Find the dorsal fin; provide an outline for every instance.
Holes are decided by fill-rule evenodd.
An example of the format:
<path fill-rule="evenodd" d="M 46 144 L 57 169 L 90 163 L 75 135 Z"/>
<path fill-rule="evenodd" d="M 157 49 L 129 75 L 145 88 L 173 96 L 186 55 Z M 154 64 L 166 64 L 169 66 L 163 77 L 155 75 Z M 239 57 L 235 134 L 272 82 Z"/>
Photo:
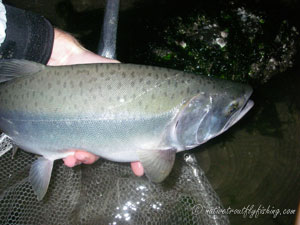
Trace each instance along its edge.
<path fill-rule="evenodd" d="M 34 74 L 41 71 L 45 69 L 45 65 L 25 60 L 11 59 L 5 60 L 7 59 L 3 60 L 0 60 L 0 83 L 3 82 L 16 78 L 20 77 Z"/>

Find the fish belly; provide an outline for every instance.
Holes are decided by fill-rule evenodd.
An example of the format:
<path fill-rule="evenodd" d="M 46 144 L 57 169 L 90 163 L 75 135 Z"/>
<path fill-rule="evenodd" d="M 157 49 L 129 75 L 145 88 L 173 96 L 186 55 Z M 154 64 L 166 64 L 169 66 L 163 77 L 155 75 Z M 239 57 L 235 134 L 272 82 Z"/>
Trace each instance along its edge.
<path fill-rule="evenodd" d="M 140 116 L 129 118 L 119 115 L 113 119 L 104 118 L 100 116 L 96 117 L 82 116 L 72 117 L 68 117 L 32 115 L 25 115 L 21 113 L 12 113 L 6 114 L 0 112 L 0 129 L 5 133 L 20 147 L 26 151 L 41 155 L 47 158 L 54 159 L 62 158 L 76 149 L 86 150 L 99 156 L 113 161 L 124 162 L 138 161 L 136 151 L 140 149 L 157 149 L 163 141 L 162 138 L 166 136 L 167 128 L 173 116 L 169 114 L 144 117 Z"/>

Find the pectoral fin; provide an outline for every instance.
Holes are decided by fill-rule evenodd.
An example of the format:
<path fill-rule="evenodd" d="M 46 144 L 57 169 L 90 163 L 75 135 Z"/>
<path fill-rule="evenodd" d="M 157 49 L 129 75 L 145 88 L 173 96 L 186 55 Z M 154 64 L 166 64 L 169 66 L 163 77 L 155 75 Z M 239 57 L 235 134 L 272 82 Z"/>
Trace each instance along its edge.
<path fill-rule="evenodd" d="M 53 161 L 45 158 L 41 157 L 35 161 L 32 165 L 30 170 L 29 179 L 35 193 L 36 194 L 39 201 L 42 200 L 47 191 L 49 184 L 51 176 L 53 165 Z"/>
<path fill-rule="evenodd" d="M 157 183 L 161 182 L 168 176 L 172 169 L 175 160 L 176 150 L 174 149 L 169 149 L 167 150 L 139 150 L 137 153 L 139 157 L 139 159 L 144 169 L 146 176 L 153 182 Z"/>

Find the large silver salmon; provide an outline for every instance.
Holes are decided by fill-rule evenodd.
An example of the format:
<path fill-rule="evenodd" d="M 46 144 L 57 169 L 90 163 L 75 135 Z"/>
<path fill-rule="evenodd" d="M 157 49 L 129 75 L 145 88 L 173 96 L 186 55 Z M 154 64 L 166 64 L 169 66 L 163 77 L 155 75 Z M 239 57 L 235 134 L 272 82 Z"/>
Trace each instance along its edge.
<path fill-rule="evenodd" d="M 254 104 L 249 98 L 252 92 L 251 86 L 192 74 L 174 70 L 149 66 L 126 64 L 91 64 L 55 67 L 50 67 L 23 60 L 5 60 L 0 62 L 0 81 L 7 81 L 0 84 L 0 129 L 11 138 L 15 144 L 25 150 L 43 156 L 32 164 L 29 177 L 38 199 L 42 199 L 46 192 L 50 179 L 54 160 L 63 158 L 74 153 L 74 149 L 82 149 L 113 161 L 124 162 L 141 161 L 146 174 L 151 181 L 160 182 L 168 175 L 172 168 L 175 158 L 175 153 L 195 147 L 222 133 L 238 121 Z"/>

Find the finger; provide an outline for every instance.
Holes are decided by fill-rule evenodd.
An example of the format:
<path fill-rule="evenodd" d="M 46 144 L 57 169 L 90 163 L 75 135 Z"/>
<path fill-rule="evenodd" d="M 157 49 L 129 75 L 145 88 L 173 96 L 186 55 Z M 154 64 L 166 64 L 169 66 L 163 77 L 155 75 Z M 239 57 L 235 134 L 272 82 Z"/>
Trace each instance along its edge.
<path fill-rule="evenodd" d="M 80 150 L 76 151 L 74 155 L 76 159 L 85 164 L 91 164 L 95 162 L 95 161 L 99 159 L 99 157 L 91 153 L 84 151 L 83 151 Z"/>
<path fill-rule="evenodd" d="M 144 169 L 141 163 L 139 162 L 133 162 L 131 163 L 131 167 L 133 171 L 133 173 L 137 176 L 143 176 L 144 173 Z"/>
<path fill-rule="evenodd" d="M 78 162 L 74 156 L 72 155 L 68 156 L 67 157 L 63 159 L 65 165 L 69 167 L 73 167 L 78 164 Z"/>

